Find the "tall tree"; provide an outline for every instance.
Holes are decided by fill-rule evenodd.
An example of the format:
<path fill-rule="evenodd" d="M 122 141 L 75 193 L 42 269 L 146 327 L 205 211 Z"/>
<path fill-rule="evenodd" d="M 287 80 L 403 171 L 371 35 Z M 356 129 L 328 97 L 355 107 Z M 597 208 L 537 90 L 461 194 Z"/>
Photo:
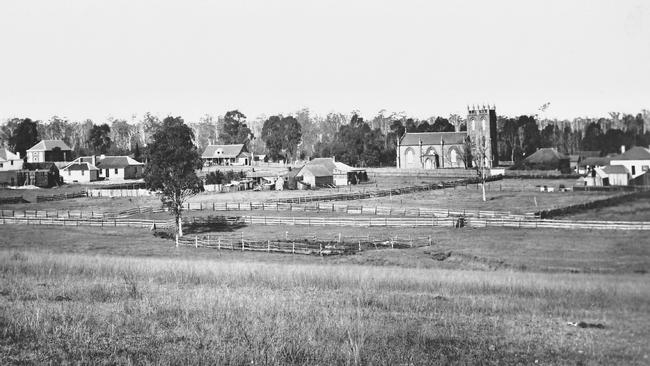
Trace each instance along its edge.
<path fill-rule="evenodd" d="M 454 125 L 450 123 L 447 119 L 438 116 L 432 126 L 432 131 L 435 132 L 453 132 L 456 130 L 455 129 Z"/>
<path fill-rule="evenodd" d="M 89 145 L 95 154 L 96 153 L 105 154 L 109 149 L 111 145 L 111 140 L 110 136 L 111 130 L 107 123 L 100 125 L 96 125 L 91 128 L 88 141 Z"/>
<path fill-rule="evenodd" d="M 19 153 L 22 158 L 25 159 L 26 150 L 30 148 L 39 141 L 38 126 L 38 121 L 33 121 L 28 118 L 20 120 L 9 140 L 9 148 L 13 150 L 14 152 Z"/>
<path fill-rule="evenodd" d="M 224 117 L 223 124 L 219 131 L 219 139 L 222 144 L 246 144 L 253 136 L 252 132 L 246 123 L 246 116 L 237 110 L 233 110 L 226 113 Z"/>
<path fill-rule="evenodd" d="M 262 138 L 266 145 L 271 159 L 276 160 L 282 157 L 287 161 L 296 157 L 296 152 L 302 136 L 300 123 L 294 117 L 290 116 L 285 117 L 279 116 L 273 116 L 264 122 L 262 133 Z"/>
<path fill-rule="evenodd" d="M 182 222 L 183 205 L 188 198 L 198 193 L 203 189 L 201 180 L 197 176 L 195 170 L 201 168 L 201 161 L 199 153 L 193 142 L 194 137 L 191 129 L 186 125 L 181 117 L 168 117 L 163 120 L 162 124 L 152 137 L 152 141 L 147 148 L 147 157 L 148 163 L 145 168 L 144 177 L 146 186 L 149 190 L 160 191 L 162 203 L 169 208 L 175 217 L 176 227 L 176 232 L 179 237 L 183 235 Z"/>

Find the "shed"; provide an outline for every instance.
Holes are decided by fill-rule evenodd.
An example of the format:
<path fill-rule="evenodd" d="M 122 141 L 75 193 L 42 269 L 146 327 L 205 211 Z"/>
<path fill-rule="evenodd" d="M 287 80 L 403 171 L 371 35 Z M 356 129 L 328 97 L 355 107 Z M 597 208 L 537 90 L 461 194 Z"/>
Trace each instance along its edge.
<path fill-rule="evenodd" d="M 605 173 L 605 177 L 603 179 L 603 185 L 622 186 L 628 185 L 629 181 L 629 173 L 626 167 L 621 165 L 609 165 L 602 168 L 603 173 Z"/>
<path fill-rule="evenodd" d="M 327 168 L 321 165 L 305 165 L 296 175 L 296 177 L 302 177 L 302 181 L 308 184 L 312 187 L 325 187 L 330 186 L 334 184 L 333 177 L 332 173 L 329 172 Z"/>

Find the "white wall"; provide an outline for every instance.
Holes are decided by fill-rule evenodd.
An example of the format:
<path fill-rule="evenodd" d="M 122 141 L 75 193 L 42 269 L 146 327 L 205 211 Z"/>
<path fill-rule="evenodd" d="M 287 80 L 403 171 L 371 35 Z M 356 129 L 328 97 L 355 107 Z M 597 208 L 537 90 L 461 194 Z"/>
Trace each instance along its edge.
<path fill-rule="evenodd" d="M 18 170 L 22 169 L 23 165 L 23 161 L 22 159 L 18 159 L 16 160 L 4 161 L 0 162 L 2 165 L 2 167 L 0 167 L 0 171 L 9 171 Z"/>
<path fill-rule="evenodd" d="M 27 162 L 29 163 L 33 163 L 44 162 L 45 160 L 45 153 L 44 151 L 40 151 L 32 152 L 28 151 L 26 152 L 27 158 Z"/>
<path fill-rule="evenodd" d="M 644 174 L 645 170 L 648 170 L 650 166 L 650 160 L 611 160 L 609 165 L 621 165 L 625 166 L 631 175 L 633 179 L 639 176 Z M 634 172 L 632 171 L 634 166 Z"/>
<path fill-rule="evenodd" d="M 94 170 L 87 171 L 81 170 L 62 170 L 60 175 L 65 183 L 72 183 L 76 182 L 81 183 L 86 183 L 97 180 L 98 175 L 98 171 Z"/>

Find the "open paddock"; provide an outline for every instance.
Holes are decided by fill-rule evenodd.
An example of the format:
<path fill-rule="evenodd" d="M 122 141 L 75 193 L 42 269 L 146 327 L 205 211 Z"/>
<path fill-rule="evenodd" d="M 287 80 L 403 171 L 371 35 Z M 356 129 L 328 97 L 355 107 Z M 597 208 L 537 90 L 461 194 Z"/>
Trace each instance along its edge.
<path fill-rule="evenodd" d="M 566 215 L 558 218 L 564 219 L 577 220 L 599 220 L 622 221 L 650 221 L 650 198 L 640 198 L 631 201 L 627 201 L 618 205 L 596 208 L 573 214 Z"/>
<path fill-rule="evenodd" d="M 322 258 L 301 256 L 301 262 L 288 262 L 289 255 L 267 255 L 275 261 L 236 260 L 226 257 L 187 258 L 181 249 L 172 258 L 63 253 L 43 253 L 29 248 L 1 248 L 0 257 L 3 286 L 0 296 L 0 319 L 3 330 L 2 363 L 24 362 L 62 364 L 82 360 L 92 364 L 110 360 L 116 363 L 188 364 L 450 364 L 645 364 L 650 350 L 647 342 L 650 295 L 650 286 L 645 275 L 623 274 L 524 273 L 507 270 L 484 271 L 326 263 Z M 571 326 L 568 322 L 588 324 L 586 328 Z"/>
<path fill-rule="evenodd" d="M 487 201 L 483 202 L 480 185 L 473 184 L 438 190 L 425 191 L 389 197 L 381 197 L 356 200 L 359 205 L 370 206 L 382 206 L 399 208 L 406 207 L 420 207 L 461 210 L 509 211 L 514 214 L 530 213 L 553 208 L 588 202 L 609 197 L 621 192 L 577 192 L 572 191 L 560 192 L 557 189 L 553 192 L 541 192 L 535 188 L 539 181 L 527 182 L 523 186 L 512 180 L 489 182 L 486 186 L 486 195 Z"/>

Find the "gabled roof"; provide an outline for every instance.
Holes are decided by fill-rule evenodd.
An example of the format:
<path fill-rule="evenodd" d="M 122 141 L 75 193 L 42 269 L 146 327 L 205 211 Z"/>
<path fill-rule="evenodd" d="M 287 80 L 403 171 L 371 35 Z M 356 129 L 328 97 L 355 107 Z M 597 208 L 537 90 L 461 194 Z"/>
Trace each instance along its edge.
<path fill-rule="evenodd" d="M 332 174 L 325 166 L 319 165 L 305 165 L 300 171 L 297 175 L 298 176 L 304 176 L 304 173 L 307 172 L 311 173 L 313 176 L 317 177 L 321 177 L 332 176 Z"/>
<path fill-rule="evenodd" d="M 603 166 L 602 171 L 607 174 L 628 174 L 628 171 L 626 167 L 621 165 L 608 165 L 604 167 Z"/>
<path fill-rule="evenodd" d="M 0 161 L 20 160 L 20 157 L 16 154 L 5 148 L 0 148 Z"/>
<path fill-rule="evenodd" d="M 588 157 L 584 159 L 583 159 L 579 162 L 579 166 L 581 167 L 592 166 L 604 166 L 609 164 L 611 159 L 608 157 Z"/>
<path fill-rule="evenodd" d="M 30 170 L 53 170 L 58 171 L 59 169 L 57 165 L 53 162 L 39 162 L 35 163 L 24 163 L 23 165 L 23 169 Z"/>
<path fill-rule="evenodd" d="M 145 165 L 127 156 L 106 156 L 106 157 L 96 160 L 96 167 L 101 169 L 105 169 L 124 168 L 130 166 L 134 166 Z"/>
<path fill-rule="evenodd" d="M 248 154 L 244 144 L 233 144 L 231 145 L 208 145 L 202 154 L 202 158 L 236 158 L 240 153 L 244 153 Z"/>
<path fill-rule="evenodd" d="M 537 151 L 525 159 L 525 162 L 535 164 L 543 164 L 553 162 L 559 162 L 557 161 L 568 159 L 569 157 L 559 152 L 554 148 L 542 148 Z"/>
<path fill-rule="evenodd" d="M 68 165 L 64 168 L 61 170 L 79 171 L 83 171 L 98 170 L 98 168 L 91 164 L 86 162 L 75 162 Z"/>
<path fill-rule="evenodd" d="M 463 144 L 467 136 L 467 131 L 462 131 L 460 132 L 430 132 L 414 133 L 410 132 L 405 134 L 400 141 L 400 145 L 407 146 L 419 146 L 421 140 L 423 145 L 440 145 L 442 140 L 446 144 Z"/>
<path fill-rule="evenodd" d="M 337 169 L 336 163 L 335 162 L 333 158 L 315 158 L 307 162 L 306 166 L 321 166 L 328 170 L 328 171 L 331 175 L 335 169 Z"/>
<path fill-rule="evenodd" d="M 38 143 L 26 151 L 51 151 L 55 148 L 59 148 L 64 151 L 70 151 L 71 149 L 66 143 L 61 140 L 43 140 Z"/>
<path fill-rule="evenodd" d="M 612 161 L 619 160 L 650 160 L 650 150 L 646 148 L 637 146 L 633 147 L 624 153 L 611 158 Z"/>

